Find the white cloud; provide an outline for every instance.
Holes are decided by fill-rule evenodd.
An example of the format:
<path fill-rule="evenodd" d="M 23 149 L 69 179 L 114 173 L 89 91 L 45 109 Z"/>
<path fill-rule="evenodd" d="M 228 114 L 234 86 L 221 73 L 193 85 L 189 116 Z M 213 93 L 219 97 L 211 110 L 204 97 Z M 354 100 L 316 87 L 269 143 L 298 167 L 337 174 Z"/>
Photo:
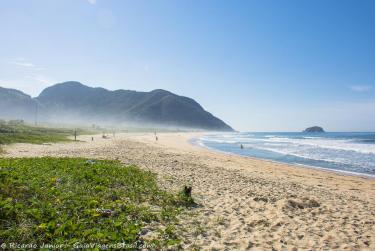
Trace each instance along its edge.
<path fill-rule="evenodd" d="M 371 88 L 371 86 L 367 85 L 352 85 L 354 86 L 350 86 L 350 88 L 352 91 L 359 92 L 365 92 L 370 90 Z"/>
<path fill-rule="evenodd" d="M 93 5 L 97 4 L 96 3 L 96 0 L 87 0 L 88 2 L 89 3 Z"/>
<path fill-rule="evenodd" d="M 32 68 L 36 66 L 35 65 L 31 63 L 25 62 L 12 62 L 12 64 L 23 67 L 28 67 Z"/>
<path fill-rule="evenodd" d="M 22 68 L 30 69 L 31 70 L 40 71 L 45 69 L 44 67 L 40 67 L 28 61 L 24 58 L 18 58 L 13 61 L 9 62 L 12 64 L 18 66 Z"/>

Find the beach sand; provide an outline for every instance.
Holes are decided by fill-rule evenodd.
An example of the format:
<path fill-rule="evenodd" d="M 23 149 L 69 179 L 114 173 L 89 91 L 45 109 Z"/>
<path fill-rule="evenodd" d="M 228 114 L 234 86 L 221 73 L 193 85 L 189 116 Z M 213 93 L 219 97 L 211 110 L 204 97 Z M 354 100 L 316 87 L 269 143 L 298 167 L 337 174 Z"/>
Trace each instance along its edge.
<path fill-rule="evenodd" d="M 312 250 L 375 250 L 375 179 L 347 175 L 326 171 L 294 166 L 211 151 L 188 143 L 189 139 L 203 135 L 199 133 L 168 133 L 158 134 L 158 142 L 152 133 L 137 134 L 117 134 L 115 138 L 103 139 L 97 135 L 92 143 L 91 136 L 79 136 L 80 142 L 39 145 L 17 144 L 5 147 L 7 157 L 46 156 L 79 156 L 93 158 L 118 159 L 125 164 L 134 164 L 157 173 L 160 185 L 168 190 L 179 191 L 185 185 L 191 185 L 193 189 L 193 197 L 199 206 L 188 210 L 181 215 L 177 230 L 183 240 L 183 246 L 187 249 L 220 250 L 291 250 L 307 249 Z"/>

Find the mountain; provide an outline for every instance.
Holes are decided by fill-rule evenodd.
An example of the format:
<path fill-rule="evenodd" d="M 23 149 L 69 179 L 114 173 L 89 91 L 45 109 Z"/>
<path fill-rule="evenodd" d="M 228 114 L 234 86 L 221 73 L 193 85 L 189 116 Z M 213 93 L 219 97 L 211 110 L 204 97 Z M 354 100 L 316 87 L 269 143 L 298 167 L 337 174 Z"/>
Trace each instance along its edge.
<path fill-rule="evenodd" d="M 318 126 L 315 126 L 307 128 L 302 132 L 313 133 L 321 133 L 325 132 L 323 128 Z"/>
<path fill-rule="evenodd" d="M 9 89 L 0 87 L 0 119 L 23 119 L 31 121 L 35 120 L 35 115 L 37 107 L 37 102 L 28 95 L 20 91 L 13 89 Z"/>
<path fill-rule="evenodd" d="M 188 128 L 223 131 L 232 131 L 233 129 L 228 125 L 202 108 L 197 102 L 190 98 L 177 95 L 165 90 L 158 89 L 150 92 L 140 92 L 128 90 L 118 90 L 112 91 L 102 88 L 94 88 L 86 86 L 78 82 L 71 81 L 54 85 L 43 90 L 39 96 L 34 99 L 24 94 L 26 99 L 35 104 L 38 103 L 38 115 L 42 120 L 55 122 L 64 121 L 70 121 L 90 123 L 99 123 L 104 122 L 120 124 L 148 126 L 155 126 L 179 128 Z"/>

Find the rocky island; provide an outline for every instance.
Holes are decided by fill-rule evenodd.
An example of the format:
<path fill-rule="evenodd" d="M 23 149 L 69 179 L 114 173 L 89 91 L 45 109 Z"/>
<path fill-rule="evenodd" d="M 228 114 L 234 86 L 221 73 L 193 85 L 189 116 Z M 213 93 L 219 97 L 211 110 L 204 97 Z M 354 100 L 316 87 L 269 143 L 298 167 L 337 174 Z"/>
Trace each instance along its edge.
<path fill-rule="evenodd" d="M 323 128 L 318 126 L 315 126 L 307 128 L 302 132 L 307 133 L 321 133 L 325 132 Z"/>

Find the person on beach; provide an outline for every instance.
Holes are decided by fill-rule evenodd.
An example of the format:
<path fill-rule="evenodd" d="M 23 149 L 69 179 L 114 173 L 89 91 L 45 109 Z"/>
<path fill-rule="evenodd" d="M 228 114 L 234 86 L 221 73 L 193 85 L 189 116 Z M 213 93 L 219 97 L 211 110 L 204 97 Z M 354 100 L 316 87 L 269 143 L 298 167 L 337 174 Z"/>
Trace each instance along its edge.
<path fill-rule="evenodd" d="M 241 149 L 244 149 L 244 147 L 242 143 L 240 146 Z"/>

